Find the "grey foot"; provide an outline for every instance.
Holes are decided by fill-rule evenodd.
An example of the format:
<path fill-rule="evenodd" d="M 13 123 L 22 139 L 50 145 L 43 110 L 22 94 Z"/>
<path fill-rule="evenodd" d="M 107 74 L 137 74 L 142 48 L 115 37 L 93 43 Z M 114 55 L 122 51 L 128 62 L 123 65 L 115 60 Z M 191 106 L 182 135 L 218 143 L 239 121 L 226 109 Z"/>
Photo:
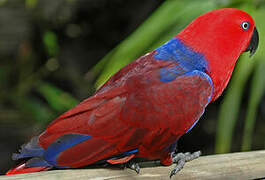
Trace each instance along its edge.
<path fill-rule="evenodd" d="M 140 173 L 140 168 L 139 164 L 133 161 L 128 161 L 130 162 L 126 163 L 125 167 L 127 167 L 133 170 L 138 174 Z"/>
<path fill-rule="evenodd" d="M 177 164 L 176 167 L 172 170 L 170 174 L 170 178 L 178 172 L 183 168 L 186 162 L 191 161 L 197 158 L 201 155 L 201 151 L 195 151 L 197 152 L 189 153 L 191 152 L 183 153 L 172 154 L 172 162 Z"/>

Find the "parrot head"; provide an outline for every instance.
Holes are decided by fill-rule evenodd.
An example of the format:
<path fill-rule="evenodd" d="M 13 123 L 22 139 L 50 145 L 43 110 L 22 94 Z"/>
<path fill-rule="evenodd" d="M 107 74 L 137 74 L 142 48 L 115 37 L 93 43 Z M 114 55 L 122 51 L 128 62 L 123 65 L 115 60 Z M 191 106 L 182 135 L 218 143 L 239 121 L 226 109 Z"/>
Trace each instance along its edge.
<path fill-rule="evenodd" d="M 222 9 L 217 9 L 200 16 L 191 22 L 184 30 L 179 33 L 176 37 L 180 39 L 183 43 L 191 48 L 195 51 L 201 53 L 207 61 L 208 65 L 206 72 L 211 78 L 213 82 L 213 92 L 212 101 L 219 97 L 225 88 L 232 74 L 235 64 L 241 53 L 249 51 L 251 56 L 255 53 L 258 47 L 259 38 L 257 29 L 256 29 L 254 21 L 249 14 L 239 9 L 227 8 Z"/>

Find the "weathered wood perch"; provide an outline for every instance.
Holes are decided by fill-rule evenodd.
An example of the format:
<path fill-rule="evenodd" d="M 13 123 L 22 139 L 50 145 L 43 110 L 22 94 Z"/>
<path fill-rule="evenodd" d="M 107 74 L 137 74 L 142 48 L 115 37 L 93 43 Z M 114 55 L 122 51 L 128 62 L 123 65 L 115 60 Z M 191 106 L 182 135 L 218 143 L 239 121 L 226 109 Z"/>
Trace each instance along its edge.
<path fill-rule="evenodd" d="M 174 177 L 172 179 L 184 180 L 189 179 L 241 179 L 239 180 L 248 179 L 258 179 L 265 178 L 265 149 L 260 151 L 256 151 L 239 153 L 235 153 L 218 155 L 204 156 L 192 161 L 187 163 L 184 168 Z M 108 179 L 150 179 L 154 180 L 159 179 L 169 179 L 169 174 L 174 166 L 169 167 L 161 166 L 155 166 L 154 162 L 147 162 L 139 166 L 144 166 L 141 170 L 140 174 L 137 174 L 133 171 L 129 169 L 121 170 L 123 169 L 111 169 L 107 168 L 85 169 L 58 170 L 54 170 L 45 172 L 6 176 L 1 176 L 0 180 L 8 179 L 7 180 L 21 179 L 30 180 L 47 180 L 45 179 L 51 180 L 56 179 L 70 180 L 75 179 L 80 180 L 84 179 L 87 180 L 91 179 L 95 180 Z"/>

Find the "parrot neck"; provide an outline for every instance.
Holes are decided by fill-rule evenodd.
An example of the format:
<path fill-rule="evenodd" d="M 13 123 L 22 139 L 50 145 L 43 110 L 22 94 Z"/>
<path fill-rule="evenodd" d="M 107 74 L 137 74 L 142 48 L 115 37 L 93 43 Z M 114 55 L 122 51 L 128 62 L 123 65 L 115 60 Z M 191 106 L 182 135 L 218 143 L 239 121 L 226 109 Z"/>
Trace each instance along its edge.
<path fill-rule="evenodd" d="M 205 72 L 211 77 L 213 84 L 213 92 L 211 101 L 215 100 L 221 95 L 223 91 L 226 87 L 229 81 L 233 71 L 236 62 L 242 51 L 241 49 L 237 49 L 234 47 L 239 47 L 239 45 L 232 42 L 233 41 L 226 42 L 213 38 L 209 40 L 202 36 L 198 36 L 201 38 L 196 38 L 196 36 L 188 35 L 188 33 L 184 31 L 185 33 L 182 32 L 176 36 L 178 38 L 186 45 L 192 49 L 196 52 L 203 54 L 204 58 L 208 61 L 208 67 Z"/>
<path fill-rule="evenodd" d="M 235 64 L 239 56 L 222 57 L 220 56 L 215 57 L 210 55 L 207 57 L 213 61 L 209 62 L 211 67 L 209 70 L 208 75 L 212 78 L 213 84 L 213 95 L 212 99 L 213 101 L 217 99 L 222 93 L 228 84 L 229 81 L 233 72 Z M 225 63 L 221 63 L 225 61 L 227 62 Z"/>

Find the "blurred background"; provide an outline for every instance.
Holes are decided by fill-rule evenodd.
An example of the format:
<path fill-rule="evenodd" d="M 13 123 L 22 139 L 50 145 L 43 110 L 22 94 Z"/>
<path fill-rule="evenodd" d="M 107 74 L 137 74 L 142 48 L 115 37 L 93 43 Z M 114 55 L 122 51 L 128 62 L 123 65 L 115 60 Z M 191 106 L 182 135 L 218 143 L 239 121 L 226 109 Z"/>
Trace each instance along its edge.
<path fill-rule="evenodd" d="M 17 151 L 19 147 L 33 136 L 39 134 L 45 126 L 59 115 L 89 96 L 116 71 L 136 58 L 164 43 L 186 26 L 194 18 L 213 9 L 227 7 L 239 8 L 251 14 L 255 20 L 260 36 L 260 44 L 256 54 L 252 58 L 246 53 L 240 58 L 228 87 L 220 98 L 209 106 L 198 124 L 187 134 L 182 137 L 179 144 L 179 151 L 191 151 L 202 150 L 204 155 L 209 154 L 265 149 L 265 71 L 265 46 L 264 42 L 265 24 L 265 0 L 259 0 L 154 0 L 60 0 L 0 0 L 0 160 L 0 171 L 1 175 L 15 163 L 11 160 L 11 154 Z"/>

